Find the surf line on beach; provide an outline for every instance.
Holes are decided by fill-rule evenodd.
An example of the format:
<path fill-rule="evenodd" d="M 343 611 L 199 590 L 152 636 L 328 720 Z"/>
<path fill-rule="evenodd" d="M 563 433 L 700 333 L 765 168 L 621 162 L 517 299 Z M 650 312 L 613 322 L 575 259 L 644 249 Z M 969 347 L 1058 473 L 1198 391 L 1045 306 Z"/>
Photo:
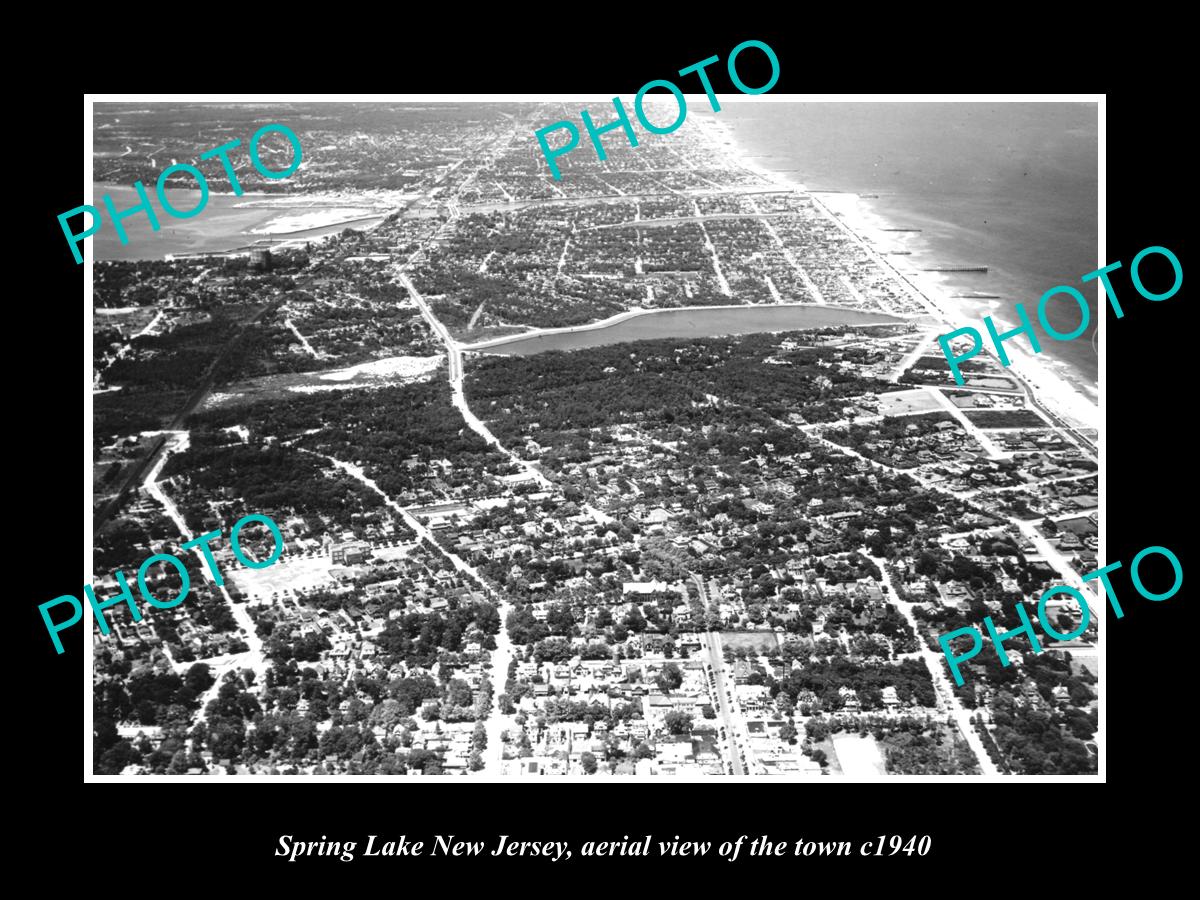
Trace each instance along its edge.
<path fill-rule="evenodd" d="M 1053 340 L 1062 341 L 1074 340 L 1085 333 L 1090 322 L 1090 308 L 1084 295 L 1073 286 L 1059 285 L 1045 292 L 1038 301 L 1037 316 L 1043 332 Z M 1156 302 L 1172 298 L 1181 289 L 1183 276 L 1181 265 L 1176 255 L 1166 247 L 1152 245 L 1142 250 L 1133 258 L 1128 271 L 1133 287 L 1145 299 Z M 983 337 L 977 329 L 967 326 L 937 337 L 956 383 L 961 386 L 966 383 L 958 365 L 983 351 Z M 1003 343 L 1022 334 L 1027 335 L 1033 354 L 1039 354 L 1042 348 L 1033 324 L 1023 304 L 1018 302 L 1014 307 L 1021 326 L 1002 333 L 998 331 L 991 315 L 982 319 L 1001 364 L 1006 367 L 1011 364 Z M 1081 312 L 1081 323 L 1071 332 L 1059 332 L 1049 322 L 1046 313 L 1047 302 L 1060 295 L 1067 295 L 1077 303 Z M 1162 292 L 1151 291 L 1144 284 L 1140 271 L 1141 263 L 1150 255 L 1164 257 L 1172 267 L 1174 279 L 1170 288 Z M 1119 260 L 1080 277 L 1081 283 L 1098 280 L 1118 320 L 1125 314 L 1109 275 L 1124 266 Z M 971 346 L 959 339 L 965 336 L 971 337 Z"/>

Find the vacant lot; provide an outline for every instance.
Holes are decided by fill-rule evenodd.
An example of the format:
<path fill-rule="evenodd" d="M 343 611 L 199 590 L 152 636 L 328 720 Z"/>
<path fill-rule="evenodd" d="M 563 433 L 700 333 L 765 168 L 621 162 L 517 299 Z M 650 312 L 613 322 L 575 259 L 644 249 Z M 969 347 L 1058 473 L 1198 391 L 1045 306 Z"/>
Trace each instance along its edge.
<path fill-rule="evenodd" d="M 1059 529 L 1071 531 L 1080 536 L 1091 535 L 1098 534 L 1098 527 L 1086 516 L 1079 516 L 1081 517 L 1071 519 L 1061 520 L 1057 522 Z"/>
<path fill-rule="evenodd" d="M 735 650 L 742 648 L 749 650 L 754 650 L 760 653 L 780 645 L 773 631 L 763 631 L 761 632 L 721 632 L 721 638 L 722 646 L 728 646 Z"/>
<path fill-rule="evenodd" d="M 313 556 L 287 554 L 271 567 L 257 570 L 237 567 L 230 570 L 228 576 L 242 595 L 253 604 L 259 602 L 269 602 L 274 595 L 289 591 L 300 594 L 318 589 L 331 587 L 336 584 L 330 559 L 325 553 Z"/>
<path fill-rule="evenodd" d="M 838 734 L 832 738 L 841 767 L 845 775 L 853 777 L 865 777 L 882 776 L 886 774 L 884 759 L 874 738 L 869 736 L 864 738 L 857 735 Z"/>
<path fill-rule="evenodd" d="M 1095 677 L 1098 673 L 1099 668 L 1097 654 L 1093 651 L 1071 650 L 1071 674 L 1077 676 L 1082 676 L 1085 672 Z"/>
<path fill-rule="evenodd" d="M 204 405 L 205 410 L 266 400 L 281 400 L 297 394 L 309 394 L 369 388 L 389 387 L 428 379 L 444 358 L 440 356 L 399 356 L 371 361 L 344 368 L 320 372 L 292 373 L 260 377 L 225 386 L 208 397 Z"/>
<path fill-rule="evenodd" d="M 942 408 L 926 390 L 911 390 L 892 392 L 880 395 L 880 414 L 887 416 L 898 416 L 936 411 Z"/>

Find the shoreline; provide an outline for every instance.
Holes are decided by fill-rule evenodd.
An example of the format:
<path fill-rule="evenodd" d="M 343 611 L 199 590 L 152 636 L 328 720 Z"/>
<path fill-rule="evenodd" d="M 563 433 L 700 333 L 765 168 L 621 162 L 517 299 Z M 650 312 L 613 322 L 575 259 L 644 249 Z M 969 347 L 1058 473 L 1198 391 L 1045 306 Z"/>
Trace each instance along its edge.
<path fill-rule="evenodd" d="M 355 206 L 374 209 L 392 209 L 397 202 L 411 202 L 423 196 L 391 189 L 369 188 L 356 192 L 345 189 L 337 190 L 323 190 L 307 193 L 276 191 L 272 192 L 245 190 L 240 194 L 229 191 L 220 191 L 209 188 L 209 198 L 246 198 L 245 202 L 234 204 L 239 208 L 270 208 L 274 206 L 291 206 L 306 205 L 310 207 L 318 207 L 322 205 Z M 111 182 L 93 182 L 93 196 L 97 190 L 133 190 L 133 186 Z M 199 193 L 196 189 L 171 187 L 165 189 L 172 194 L 194 194 Z"/>
<path fill-rule="evenodd" d="M 245 233 L 259 236 L 261 240 L 270 240 L 275 238 L 288 239 L 288 235 L 297 235 L 326 228 L 344 226 L 348 228 L 357 223 L 366 222 L 377 218 L 385 220 L 390 213 L 376 213 L 371 215 L 361 216 L 350 219 L 341 219 L 307 226 L 302 228 L 280 231 L 265 230 L 261 231 L 253 230 Z"/>
<path fill-rule="evenodd" d="M 344 191 L 309 194 L 275 193 L 245 191 L 240 195 L 209 190 L 209 199 L 218 198 L 229 202 L 228 210 L 243 213 L 260 213 L 265 217 L 250 229 L 229 234 L 217 248 L 202 250 L 187 250 L 171 253 L 156 252 L 143 255 L 97 258 L 97 262 L 164 261 L 193 258 L 238 256 L 262 249 L 292 249 L 306 243 L 323 241 L 347 229 L 371 231 L 393 214 L 407 208 L 399 193 L 392 197 L 368 193 L 358 196 Z M 94 195 L 112 189 L 130 190 L 129 186 L 101 182 L 93 184 Z M 196 190 L 171 188 L 170 193 L 179 195 L 198 194 Z M 290 227 L 306 217 L 313 221 L 300 228 Z M 271 225 L 277 221 L 287 226 L 285 230 L 274 230 Z M 351 212 L 356 213 L 350 219 L 345 216 Z"/>
<path fill-rule="evenodd" d="M 806 195 L 827 218 L 859 244 L 869 257 L 894 277 L 901 288 L 926 308 L 941 323 L 951 330 L 968 325 L 982 331 L 981 317 L 967 322 L 958 307 L 952 303 L 946 292 L 945 278 L 938 273 L 920 271 L 906 255 L 894 259 L 879 252 L 875 247 L 886 242 L 891 233 L 880 230 L 884 217 L 862 206 L 862 200 L 857 193 L 845 191 L 815 191 L 785 173 L 772 171 L 759 163 L 736 140 L 729 125 L 712 118 L 700 118 L 696 122 L 702 132 L 728 154 L 731 161 L 773 185 Z M 1004 368 L 1052 413 L 1078 429 L 1099 431 L 1101 421 L 1098 391 L 1095 401 L 1087 395 L 1091 391 L 1063 372 L 1068 364 L 1046 356 L 1045 352 L 1033 354 L 1020 345 L 1009 343 L 1005 348 L 1010 357 L 1010 365 Z M 983 354 L 998 360 L 985 335 Z M 940 348 L 935 342 L 930 349 L 940 354 Z M 988 306 L 993 307 L 994 301 L 986 300 Z"/>
<path fill-rule="evenodd" d="M 171 261 L 175 260 L 242 256 L 256 250 L 275 250 L 294 249 L 308 243 L 319 243 L 338 235 L 363 219 L 356 219 L 348 222 L 314 226 L 298 231 L 254 234 L 250 232 L 242 233 L 239 237 L 251 240 L 218 249 L 174 252 L 144 257 L 140 256 L 105 259 L 97 258 L 97 262 Z M 381 225 L 390 214 L 377 214 L 366 218 L 380 220 L 355 230 L 369 231 Z M 308 234 L 316 231 L 324 232 L 319 234 Z"/>

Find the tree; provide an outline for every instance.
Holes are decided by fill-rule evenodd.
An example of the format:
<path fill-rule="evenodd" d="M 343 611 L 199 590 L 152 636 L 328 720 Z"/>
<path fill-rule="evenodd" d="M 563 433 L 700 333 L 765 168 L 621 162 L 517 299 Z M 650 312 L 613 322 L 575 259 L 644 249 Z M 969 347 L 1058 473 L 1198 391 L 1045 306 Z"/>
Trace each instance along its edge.
<path fill-rule="evenodd" d="M 96 774 L 117 775 L 127 766 L 141 762 L 141 757 L 134 749 L 127 740 L 121 739 L 104 752 L 96 761 Z"/>
<path fill-rule="evenodd" d="M 655 680 L 658 687 L 664 693 L 668 693 L 679 688 L 683 680 L 683 676 L 679 666 L 674 663 L 666 663 Z"/>
<path fill-rule="evenodd" d="M 188 755 L 185 750 L 181 748 L 174 755 L 171 762 L 166 771 L 167 775 L 177 775 L 186 774 L 188 767 Z"/>
<path fill-rule="evenodd" d="M 678 710 L 672 710 L 665 714 L 664 720 L 669 732 L 674 735 L 679 735 L 690 734 L 692 728 L 693 720 L 691 715 Z"/>
<path fill-rule="evenodd" d="M 193 691 L 196 695 L 200 695 L 214 683 L 215 679 L 211 674 L 209 666 L 203 662 L 193 664 L 184 675 L 184 684 Z"/>
<path fill-rule="evenodd" d="M 441 758 L 434 752 L 422 749 L 412 750 L 407 759 L 407 767 L 411 769 L 419 769 L 426 775 L 441 775 Z"/>
<path fill-rule="evenodd" d="M 352 723 L 364 722 L 369 713 L 367 706 L 363 701 L 355 697 L 350 700 L 348 708 L 344 714 L 345 721 Z"/>
<path fill-rule="evenodd" d="M 374 707 L 368 717 L 367 721 L 370 726 L 380 726 L 390 733 L 403 716 L 400 702 L 389 698 Z M 311 704 L 308 712 L 312 712 Z"/>
<path fill-rule="evenodd" d="M 585 774 L 594 774 L 597 770 L 598 766 L 596 758 L 593 753 L 584 751 L 580 757 L 581 765 Z"/>
<path fill-rule="evenodd" d="M 822 740 L 829 735 L 830 729 L 828 724 L 822 717 L 812 717 L 805 724 L 805 729 L 806 735 L 810 740 L 818 742 Z"/>
<path fill-rule="evenodd" d="M 569 608 L 564 604 L 555 604 L 550 607 L 547 613 L 546 624 L 553 635 L 569 635 L 575 623 L 574 618 Z"/>
<path fill-rule="evenodd" d="M 923 552 L 918 555 L 916 562 L 915 569 L 917 574 L 925 576 L 933 576 L 938 570 L 938 560 L 934 555 L 928 552 Z"/>
<path fill-rule="evenodd" d="M 454 678 L 449 681 L 447 688 L 447 701 L 450 705 L 466 707 L 471 705 L 473 700 L 473 694 L 470 687 L 465 680 Z"/>

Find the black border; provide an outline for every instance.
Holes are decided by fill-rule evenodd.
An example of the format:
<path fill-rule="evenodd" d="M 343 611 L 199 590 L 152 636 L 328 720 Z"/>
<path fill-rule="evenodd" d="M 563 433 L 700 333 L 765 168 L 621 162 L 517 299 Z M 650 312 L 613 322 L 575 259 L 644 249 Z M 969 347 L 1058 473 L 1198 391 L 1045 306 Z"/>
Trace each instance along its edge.
<path fill-rule="evenodd" d="M 27 750 L 14 772 L 31 773 L 41 844 L 48 852 L 71 824 L 89 836 L 78 852 L 115 860 L 129 878 L 169 874 L 204 854 L 220 867 L 271 879 L 265 883 L 343 884 L 347 874 L 392 886 L 414 873 L 436 877 L 427 890 L 451 889 L 501 873 L 517 878 L 492 884 L 502 890 L 641 890 L 649 883 L 627 880 L 651 870 L 677 878 L 663 889 L 756 884 L 745 876 L 797 874 L 797 882 L 767 889 L 802 890 L 823 873 L 853 875 L 833 885 L 852 890 L 861 876 L 908 868 L 964 885 L 999 866 L 1020 890 L 1048 884 L 1018 877 L 1012 866 L 1061 875 L 1069 887 L 1110 833 L 1132 841 L 1131 829 L 1163 837 L 1151 804 L 1189 770 L 1191 750 L 1181 737 L 1190 704 L 1185 591 L 1160 604 L 1131 598 L 1123 620 L 1107 619 L 1107 787 L 1053 783 L 986 786 L 929 783 L 862 787 L 846 785 L 620 785 L 602 792 L 588 786 L 471 785 L 310 785 L 303 788 L 231 788 L 217 796 L 163 784 L 139 787 L 82 784 L 80 701 L 83 661 L 76 646 L 56 657 L 35 608 L 43 600 L 78 589 L 80 557 L 71 525 L 84 472 L 72 418 L 87 373 L 71 361 L 81 335 L 75 320 L 83 276 L 65 248 L 55 215 L 82 202 L 78 144 L 83 120 L 82 91 L 63 85 L 26 99 L 25 125 L 37 134 L 22 163 L 22 223 L 33 228 L 9 263 L 24 276 L 8 338 L 19 379 L 10 408 L 10 441 L 33 459 L 10 462 L 10 472 L 31 468 L 30 477 L 10 480 L 16 553 L 19 666 L 27 700 L 9 712 Z M 1167 245 L 1187 268 L 1184 239 L 1189 173 L 1184 167 L 1185 140 L 1175 135 L 1185 100 L 1166 88 L 1155 46 L 1144 90 L 1112 70 L 1087 78 L 1054 48 L 1062 42 L 1038 41 L 1009 21 L 994 24 L 1011 35 L 972 43 L 960 22 L 956 46 L 887 30 L 888 23 L 814 26 L 723 22 L 707 36 L 656 37 L 601 12 L 599 25 L 562 25 L 551 37 L 478 34 L 472 41 L 442 36 L 423 41 L 415 23 L 400 23 L 394 46 L 363 46 L 369 65 L 306 30 L 287 51 L 240 59 L 226 50 L 237 77 L 190 83 L 190 89 L 319 92 L 339 90 L 633 94 L 640 85 L 753 37 L 768 42 L 779 55 L 782 77 L 772 93 L 867 91 L 1031 91 L 1012 80 L 1015 49 L 1030 53 L 1030 65 L 1059 66 L 1054 90 L 1107 91 L 1107 259 L 1128 262 L 1143 246 Z M 1161 303 L 1143 302 L 1118 281 L 1126 316 L 1107 319 L 1107 561 L 1125 560 L 1150 543 L 1171 547 L 1189 572 L 1186 537 L 1191 375 L 1185 292 Z M 928 857 L 852 863 L 839 859 L 758 859 L 616 860 L 615 879 L 589 880 L 600 861 L 486 858 L 448 867 L 396 859 L 344 863 L 325 857 L 291 865 L 273 856 L 280 834 L 362 840 L 366 833 L 417 839 L 423 831 L 494 843 L 500 833 L 528 840 L 609 840 L 650 833 L 717 842 L 767 833 L 774 839 L 865 840 L 881 833 L 931 834 L 935 847 Z M 336 86 L 320 74 L 283 84 L 254 73 L 307 58 L 344 71 Z M 179 91 L 188 80 L 144 71 L 101 90 Z M 1103 48 L 1078 33 L 1068 52 L 1103 57 Z M 1120 572 L 1114 581 L 1123 599 L 1134 594 Z M 1125 819 L 1127 804 L 1148 820 Z M 568 880 L 542 882 L 559 868 Z M 137 851 L 119 835 L 135 831 Z M 170 844 L 183 836 L 193 853 Z M 145 827 L 169 815 L 166 829 Z"/>

